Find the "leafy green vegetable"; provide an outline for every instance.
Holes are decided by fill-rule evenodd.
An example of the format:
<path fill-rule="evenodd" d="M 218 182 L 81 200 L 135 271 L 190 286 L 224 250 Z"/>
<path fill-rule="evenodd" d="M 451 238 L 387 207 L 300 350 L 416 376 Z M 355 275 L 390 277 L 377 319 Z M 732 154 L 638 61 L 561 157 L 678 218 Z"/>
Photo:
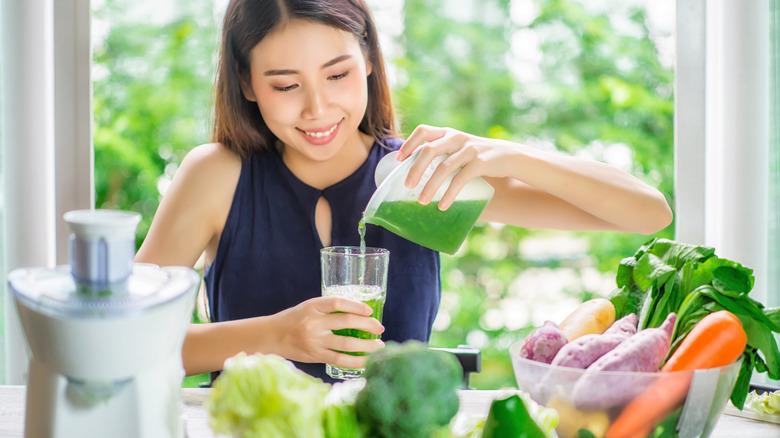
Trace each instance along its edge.
<path fill-rule="evenodd" d="M 365 381 L 360 379 L 334 383 L 325 398 L 325 410 L 323 414 L 323 423 L 325 434 L 325 438 L 359 438 L 363 437 L 362 430 L 358 421 L 354 404 L 358 392 L 364 387 Z"/>
<path fill-rule="evenodd" d="M 456 358 L 449 353 L 430 349 L 424 344 L 416 341 L 407 341 L 402 344 L 388 342 L 383 349 L 373 352 L 369 357 L 364 375 L 366 386 L 358 393 L 355 405 L 358 419 L 368 436 L 382 438 L 428 438 L 448 424 L 458 411 L 459 403 L 457 392 L 462 376 L 462 369 Z"/>
<path fill-rule="evenodd" d="M 226 361 L 222 374 L 216 379 L 213 389 L 205 403 L 205 407 L 210 415 L 210 425 L 214 432 L 230 435 L 234 437 L 255 437 L 284 438 L 289 437 L 312 438 L 320 438 L 324 436 L 323 425 L 323 411 L 325 407 L 325 397 L 329 390 L 329 385 L 300 371 L 290 362 L 278 356 L 257 354 L 249 356 L 242 353 Z"/>
<path fill-rule="evenodd" d="M 334 404 L 326 407 L 323 416 L 324 437 L 329 438 L 360 438 L 363 436 L 357 419 L 355 409 L 353 404 Z"/>
<path fill-rule="evenodd" d="M 736 315 L 742 323 L 748 338 L 741 369 L 731 396 L 732 403 L 741 409 L 748 394 L 750 378 L 754 370 L 758 372 L 765 372 L 773 379 L 780 379 L 780 353 L 773 332 L 780 332 L 780 308 L 766 309 L 764 305 L 748 296 L 754 285 L 753 270 L 733 261 L 717 257 L 713 248 L 682 243 L 666 239 L 656 238 L 642 245 L 633 256 L 620 261 L 616 280 L 618 286 L 609 297 L 616 309 L 616 319 L 631 313 L 639 315 L 639 329 L 659 326 L 670 312 L 676 312 L 678 317 L 668 356 L 672 354 L 695 324 L 709 313 L 725 309 Z"/>
<path fill-rule="evenodd" d="M 748 394 L 745 405 L 747 408 L 760 414 L 767 414 L 771 415 L 776 414 L 780 414 L 780 390 L 770 392 L 766 392 L 762 394 L 758 394 L 754 391 Z"/>

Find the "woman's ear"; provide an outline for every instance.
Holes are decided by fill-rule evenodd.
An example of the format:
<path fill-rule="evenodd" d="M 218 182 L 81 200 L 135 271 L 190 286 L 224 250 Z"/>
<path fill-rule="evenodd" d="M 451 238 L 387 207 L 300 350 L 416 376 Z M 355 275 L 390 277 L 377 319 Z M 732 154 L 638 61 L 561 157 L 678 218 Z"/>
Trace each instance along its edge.
<path fill-rule="evenodd" d="M 366 77 L 370 76 L 373 70 L 373 66 L 371 61 L 369 60 L 371 59 L 366 58 Z"/>
<path fill-rule="evenodd" d="M 253 102 L 258 102 L 251 83 L 251 72 L 246 70 L 242 71 L 237 65 L 235 70 L 238 71 L 238 77 L 240 85 L 242 92 L 246 99 Z"/>

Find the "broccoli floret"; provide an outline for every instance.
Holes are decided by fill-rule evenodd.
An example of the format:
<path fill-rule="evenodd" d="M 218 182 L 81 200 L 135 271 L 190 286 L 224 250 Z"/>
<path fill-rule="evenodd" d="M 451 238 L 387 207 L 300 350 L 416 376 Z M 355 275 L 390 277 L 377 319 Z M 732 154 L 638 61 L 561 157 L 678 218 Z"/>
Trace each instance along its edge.
<path fill-rule="evenodd" d="M 448 424 L 458 411 L 459 403 L 457 392 L 462 376 L 462 368 L 454 356 L 446 352 L 427 349 L 426 345 L 417 341 L 407 341 L 402 344 L 388 342 L 385 348 L 372 353 L 367 362 L 364 377 L 366 381 L 365 388 L 358 393 L 355 406 L 358 419 L 366 429 L 366 435 L 370 437 L 387 438 L 429 438 L 444 426 Z"/>

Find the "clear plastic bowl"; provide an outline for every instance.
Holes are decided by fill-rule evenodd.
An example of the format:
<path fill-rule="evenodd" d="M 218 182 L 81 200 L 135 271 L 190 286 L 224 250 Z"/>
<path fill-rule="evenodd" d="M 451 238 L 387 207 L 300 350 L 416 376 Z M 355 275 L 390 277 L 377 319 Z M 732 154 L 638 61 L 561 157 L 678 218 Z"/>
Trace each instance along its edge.
<path fill-rule="evenodd" d="M 597 438 L 601 437 L 629 403 L 660 379 L 656 386 L 674 384 L 682 388 L 682 398 L 672 411 L 644 432 L 659 432 L 663 427 L 663 437 L 709 437 L 729 398 L 741 366 L 741 358 L 728 366 L 691 371 L 667 372 L 626 372 L 606 371 L 594 373 L 581 369 L 557 366 L 534 361 L 521 357 L 519 353 L 523 341 L 518 341 L 510 346 L 509 352 L 518 388 L 526 392 L 539 404 L 558 411 L 560 420 L 556 431 L 561 438 L 577 437 L 579 429 L 586 429 Z"/>

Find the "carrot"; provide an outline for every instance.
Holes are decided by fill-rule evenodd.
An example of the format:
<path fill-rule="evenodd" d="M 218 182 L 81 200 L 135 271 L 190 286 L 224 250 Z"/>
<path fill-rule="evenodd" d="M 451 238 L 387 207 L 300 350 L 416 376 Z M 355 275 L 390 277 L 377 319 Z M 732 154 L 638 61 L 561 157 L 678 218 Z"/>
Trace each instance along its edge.
<path fill-rule="evenodd" d="M 624 408 L 607 430 L 605 438 L 643 438 L 652 433 L 654 426 L 677 408 L 686 395 L 692 379 L 692 373 L 663 373 L 647 388 Z"/>
<path fill-rule="evenodd" d="M 672 371 L 711 368 L 727 365 L 735 361 L 744 351 L 747 341 L 747 337 L 740 321 L 735 315 L 725 309 L 707 315 L 698 322 L 663 367 L 661 371 Z"/>
<path fill-rule="evenodd" d="M 686 371 L 723 366 L 732 363 L 743 353 L 747 343 L 747 338 L 741 323 L 738 318 L 728 311 L 724 310 L 709 314 L 701 319 L 688 334 L 661 370 L 663 374 L 657 379 L 643 392 L 629 403 L 610 426 L 606 434 L 606 438 L 631 438 L 647 435 L 657 423 L 674 411 L 685 400 L 692 378 L 692 373 L 679 373 L 674 371 Z"/>

